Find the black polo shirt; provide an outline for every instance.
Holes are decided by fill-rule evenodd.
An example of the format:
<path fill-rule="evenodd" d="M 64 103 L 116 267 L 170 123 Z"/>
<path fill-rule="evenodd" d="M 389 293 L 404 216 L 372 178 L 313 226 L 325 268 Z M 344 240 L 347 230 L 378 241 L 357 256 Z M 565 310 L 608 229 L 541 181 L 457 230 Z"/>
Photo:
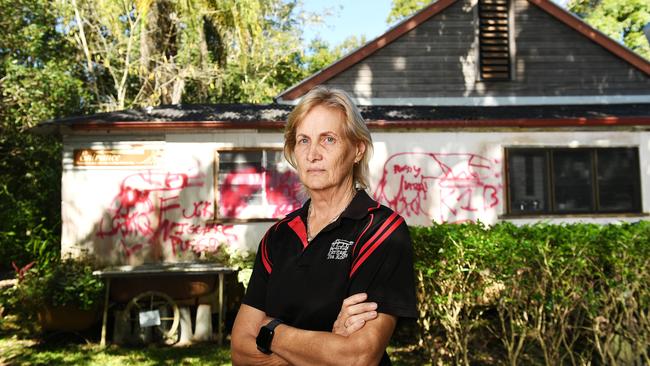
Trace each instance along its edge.
<path fill-rule="evenodd" d="M 280 318 L 287 324 L 301 329 L 330 332 L 345 298 L 354 294 L 364 292 L 368 293 L 368 300 L 378 303 L 377 311 L 401 318 L 417 318 L 413 269 L 412 246 L 407 226 L 403 218 L 370 198 L 365 191 L 360 190 L 338 219 L 321 230 L 311 242 L 307 242 L 306 222 L 310 201 L 271 227 L 262 239 L 258 249 L 252 275 L 243 302 L 264 312 L 269 316 Z"/>

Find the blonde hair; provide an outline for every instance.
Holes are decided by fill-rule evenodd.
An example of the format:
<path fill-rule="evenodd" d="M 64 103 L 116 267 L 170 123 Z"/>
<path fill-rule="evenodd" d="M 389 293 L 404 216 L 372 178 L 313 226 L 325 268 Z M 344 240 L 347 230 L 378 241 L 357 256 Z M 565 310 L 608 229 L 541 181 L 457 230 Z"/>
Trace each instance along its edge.
<path fill-rule="evenodd" d="M 346 92 L 340 89 L 332 89 L 322 86 L 317 86 L 304 95 L 300 101 L 289 115 L 284 133 L 284 156 L 291 165 L 296 169 L 296 163 L 294 151 L 296 144 L 296 131 L 298 126 L 311 109 L 319 105 L 341 111 L 345 116 L 343 129 L 346 137 L 354 144 L 361 142 L 365 144 L 365 150 L 362 157 L 359 162 L 354 165 L 353 172 L 353 180 L 358 187 L 365 189 L 369 187 L 369 161 L 372 156 L 373 148 L 372 138 L 363 118 L 358 109 Z"/>

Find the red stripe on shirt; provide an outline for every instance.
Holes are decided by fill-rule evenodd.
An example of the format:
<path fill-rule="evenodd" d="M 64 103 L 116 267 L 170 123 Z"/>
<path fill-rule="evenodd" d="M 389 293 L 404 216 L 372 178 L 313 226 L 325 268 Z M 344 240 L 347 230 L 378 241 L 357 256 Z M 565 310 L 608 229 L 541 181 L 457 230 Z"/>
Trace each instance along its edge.
<path fill-rule="evenodd" d="M 371 238 L 364 243 L 361 248 L 358 255 L 353 264 L 354 266 L 359 259 L 359 256 L 369 248 L 377 237 L 379 237 L 384 231 L 398 216 L 394 211 L 380 227 Z"/>
<path fill-rule="evenodd" d="M 305 225 L 302 220 L 300 216 L 296 216 L 293 220 L 288 223 L 288 226 L 297 234 L 301 241 L 304 249 L 305 248 L 306 248 L 308 244 L 307 237 L 307 233 Z"/>
<path fill-rule="evenodd" d="M 261 250 L 262 248 L 262 253 L 261 258 L 262 256 L 262 262 L 268 274 L 271 274 L 272 270 L 272 266 L 270 261 L 268 257 L 268 254 L 266 242 L 268 234 L 268 230 L 267 232 L 262 239 Z"/>
<path fill-rule="evenodd" d="M 357 262 L 352 269 L 349 277 L 352 277 L 356 271 L 375 250 L 384 242 L 386 238 L 392 234 L 399 226 L 404 220 L 401 216 L 391 227 L 373 244 L 371 248 L 366 251 L 363 255 Z"/>

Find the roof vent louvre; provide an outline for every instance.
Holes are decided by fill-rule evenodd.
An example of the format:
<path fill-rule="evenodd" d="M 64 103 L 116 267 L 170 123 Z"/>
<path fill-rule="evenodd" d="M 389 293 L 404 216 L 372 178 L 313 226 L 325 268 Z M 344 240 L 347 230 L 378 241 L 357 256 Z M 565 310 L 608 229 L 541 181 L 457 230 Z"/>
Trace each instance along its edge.
<path fill-rule="evenodd" d="M 480 78 L 487 81 L 506 80 L 510 80 L 510 50 L 509 33 L 510 29 L 509 18 L 509 0 L 479 0 L 478 6 L 479 22 L 479 42 L 480 58 L 479 56 Z"/>

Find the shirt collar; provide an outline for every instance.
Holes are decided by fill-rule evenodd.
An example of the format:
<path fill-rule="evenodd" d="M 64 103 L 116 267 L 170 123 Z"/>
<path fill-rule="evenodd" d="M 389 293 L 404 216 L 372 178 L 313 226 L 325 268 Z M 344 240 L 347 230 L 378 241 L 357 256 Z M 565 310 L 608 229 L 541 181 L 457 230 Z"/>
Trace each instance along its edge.
<path fill-rule="evenodd" d="M 352 200 L 345 210 L 341 213 L 340 217 L 345 217 L 355 219 L 360 219 L 364 217 L 369 213 L 379 208 L 380 204 L 371 198 L 366 191 L 359 189 Z M 300 216 L 304 219 L 306 218 L 311 199 L 308 199 L 301 208 L 296 211 L 296 214 Z"/>
<path fill-rule="evenodd" d="M 380 204 L 374 200 L 369 196 L 365 190 L 357 190 L 357 193 L 348 206 L 341 215 L 341 217 L 346 217 L 354 219 L 360 219 L 366 216 L 370 212 L 375 210 L 379 208 Z"/>

